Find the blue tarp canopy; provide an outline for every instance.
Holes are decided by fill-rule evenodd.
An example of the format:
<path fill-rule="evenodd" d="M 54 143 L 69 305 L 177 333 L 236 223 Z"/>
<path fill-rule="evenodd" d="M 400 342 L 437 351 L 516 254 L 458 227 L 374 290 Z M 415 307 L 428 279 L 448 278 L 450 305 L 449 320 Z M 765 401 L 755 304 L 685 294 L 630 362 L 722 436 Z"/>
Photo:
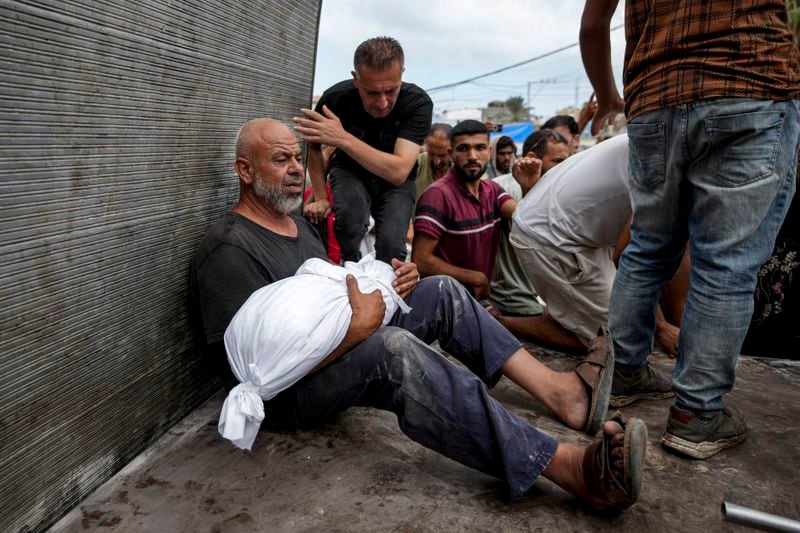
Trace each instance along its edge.
<path fill-rule="evenodd" d="M 521 152 L 524 141 L 534 130 L 533 122 L 527 121 L 525 122 L 519 122 L 504 124 L 502 127 L 502 131 L 492 132 L 489 134 L 491 139 L 501 136 L 507 136 L 512 138 L 516 145 L 518 154 Z"/>

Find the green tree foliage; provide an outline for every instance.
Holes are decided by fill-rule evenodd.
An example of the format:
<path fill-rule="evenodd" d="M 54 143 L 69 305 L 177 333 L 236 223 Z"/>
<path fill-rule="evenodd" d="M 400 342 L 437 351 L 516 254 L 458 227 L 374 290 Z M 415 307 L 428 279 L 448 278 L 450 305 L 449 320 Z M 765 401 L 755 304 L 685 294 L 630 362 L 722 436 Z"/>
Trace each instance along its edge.
<path fill-rule="evenodd" d="M 523 120 L 527 117 L 526 110 L 524 104 L 524 98 L 521 96 L 514 96 L 508 98 L 505 102 L 505 104 L 512 116 L 514 121 L 519 121 Z"/>

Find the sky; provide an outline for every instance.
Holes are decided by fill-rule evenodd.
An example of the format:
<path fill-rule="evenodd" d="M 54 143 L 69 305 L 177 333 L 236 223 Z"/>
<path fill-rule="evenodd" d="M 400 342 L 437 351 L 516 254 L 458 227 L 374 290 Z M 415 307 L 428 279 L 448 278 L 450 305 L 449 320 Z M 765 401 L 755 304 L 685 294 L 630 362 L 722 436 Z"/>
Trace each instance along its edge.
<path fill-rule="evenodd" d="M 430 0 L 323 0 L 315 71 L 314 94 L 319 95 L 328 87 L 350 76 L 354 49 L 365 39 L 381 35 L 389 35 L 399 40 L 405 51 L 405 80 L 428 90 L 434 104 L 434 112 L 484 106 L 491 100 L 504 100 L 512 96 L 521 96 L 533 106 L 532 113 L 547 118 L 563 107 L 583 104 L 593 91 L 584 71 L 577 46 L 512 70 L 452 89 L 430 91 L 435 87 L 460 81 L 526 60 L 577 42 L 584 0 L 470 0 L 452 1 Z M 624 30 L 612 31 L 612 64 L 621 91 L 621 74 L 624 52 Z M 623 23 L 623 1 L 611 22 L 612 27 Z"/>

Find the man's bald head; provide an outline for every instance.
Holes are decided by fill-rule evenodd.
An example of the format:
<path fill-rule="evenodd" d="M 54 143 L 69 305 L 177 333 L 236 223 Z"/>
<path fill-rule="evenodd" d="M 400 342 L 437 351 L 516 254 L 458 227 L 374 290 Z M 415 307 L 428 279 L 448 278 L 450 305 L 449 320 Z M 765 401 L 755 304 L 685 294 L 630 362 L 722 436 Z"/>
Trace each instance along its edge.
<path fill-rule="evenodd" d="M 273 212 L 284 214 L 297 208 L 302 202 L 302 191 L 304 176 L 300 146 L 292 131 L 280 121 L 266 118 L 260 118 L 249 121 L 242 126 L 237 136 L 235 168 L 240 179 L 240 203 L 250 200 L 254 203 L 259 203 Z"/>
<path fill-rule="evenodd" d="M 297 143 L 296 139 L 290 129 L 285 125 L 277 120 L 269 118 L 257 118 L 246 122 L 240 129 L 237 135 L 235 157 L 252 157 L 253 153 L 258 149 L 260 143 L 271 144 L 275 142 L 286 144 Z"/>

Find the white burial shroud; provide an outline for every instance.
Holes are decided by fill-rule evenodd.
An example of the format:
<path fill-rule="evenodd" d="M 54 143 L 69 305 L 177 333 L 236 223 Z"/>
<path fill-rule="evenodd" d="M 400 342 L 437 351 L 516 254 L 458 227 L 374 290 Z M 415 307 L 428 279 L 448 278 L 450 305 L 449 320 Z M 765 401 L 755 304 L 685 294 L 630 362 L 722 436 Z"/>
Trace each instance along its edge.
<path fill-rule="evenodd" d="M 278 281 L 255 291 L 235 314 L 224 335 L 224 341 L 230 367 L 240 384 L 233 388 L 223 404 L 218 426 L 220 434 L 240 448 L 250 450 L 264 418 L 263 401 L 272 398 L 304 377 L 342 342 L 350 325 L 352 313 L 347 292 L 345 277 L 350 273 L 354 276 L 362 293 L 380 290 L 386 307 L 383 325 L 387 324 L 398 309 L 405 313 L 411 310 L 390 285 L 395 278 L 393 267 L 368 255 L 357 263 L 347 262 L 343 268 L 319 259 L 310 259 L 303 263 L 293 277 Z"/>

